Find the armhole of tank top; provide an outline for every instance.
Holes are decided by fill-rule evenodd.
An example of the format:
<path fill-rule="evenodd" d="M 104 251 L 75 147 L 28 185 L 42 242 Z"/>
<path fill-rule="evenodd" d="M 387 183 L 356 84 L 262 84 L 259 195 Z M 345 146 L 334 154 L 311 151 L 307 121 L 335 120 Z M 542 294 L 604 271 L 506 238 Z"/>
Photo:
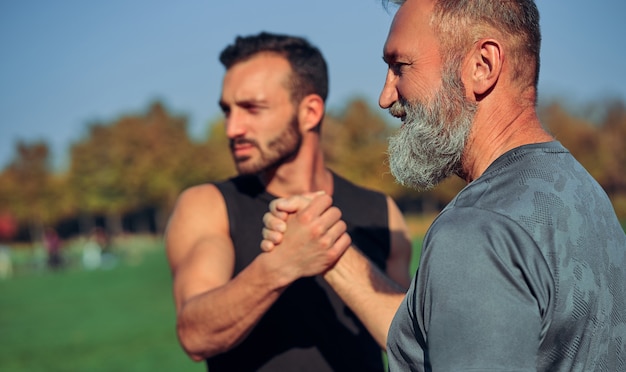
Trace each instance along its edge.
<path fill-rule="evenodd" d="M 233 193 L 232 189 L 235 185 L 229 180 L 215 185 L 218 190 L 222 196 L 226 210 L 227 220 L 228 218 L 229 234 L 232 241 L 234 236 L 236 229 L 236 220 L 233 215 L 234 211 L 233 210 L 232 198 L 231 197 Z"/>

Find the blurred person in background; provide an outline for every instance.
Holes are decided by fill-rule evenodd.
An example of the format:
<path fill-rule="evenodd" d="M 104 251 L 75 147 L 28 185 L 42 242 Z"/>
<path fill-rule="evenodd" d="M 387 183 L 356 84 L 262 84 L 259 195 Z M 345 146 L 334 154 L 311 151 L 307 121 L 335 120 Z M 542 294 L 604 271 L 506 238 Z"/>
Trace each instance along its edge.
<path fill-rule="evenodd" d="M 181 194 L 169 222 L 166 234 L 167 253 L 172 272 L 178 335 L 183 348 L 194 361 L 206 359 L 209 371 L 380 371 L 384 369 L 380 347 L 357 318 L 321 278 L 314 276 L 328 263 L 305 254 L 306 246 L 267 255 L 260 250 L 262 218 L 270 201 L 276 198 L 322 190 L 326 193 L 325 200 L 340 207 L 352 240 L 377 267 L 404 288 L 408 287 L 411 246 L 403 217 L 395 203 L 387 196 L 355 185 L 326 168 L 320 142 L 328 86 L 327 65 L 320 51 L 303 38 L 265 33 L 238 38 L 221 53 L 220 59 L 226 69 L 219 104 L 225 116 L 226 133 L 239 176 L 220 182 L 192 187 Z"/>
<path fill-rule="evenodd" d="M 55 270 L 60 269 L 63 264 L 63 259 L 61 251 L 62 247 L 62 241 L 54 228 L 47 227 L 44 232 L 43 239 L 44 247 L 46 251 L 47 257 L 47 264 L 49 269 Z"/>
<path fill-rule="evenodd" d="M 607 194 L 570 152 L 543 129 L 536 112 L 540 41 L 539 14 L 533 0 L 409 0 L 393 2 L 400 3 L 382 53 L 389 68 L 379 104 L 404 123 L 389 143 L 390 169 L 400 183 L 422 189 L 429 189 L 452 174 L 467 180 L 467 185 L 439 214 L 424 238 L 419 268 L 407 293 L 399 291 L 355 248 L 349 248 L 335 265 L 336 252 L 343 252 L 346 243 L 338 213 L 323 197 L 294 197 L 273 202 L 265 219 L 263 249 L 275 255 L 302 246 L 322 248 L 313 254 L 324 254 L 330 264 L 319 271 L 373 332 L 386 333 L 390 371 L 626 371 L 626 237 Z M 319 226 L 330 226 L 327 236 L 319 232 Z M 285 224 L 287 213 L 295 214 Z"/>

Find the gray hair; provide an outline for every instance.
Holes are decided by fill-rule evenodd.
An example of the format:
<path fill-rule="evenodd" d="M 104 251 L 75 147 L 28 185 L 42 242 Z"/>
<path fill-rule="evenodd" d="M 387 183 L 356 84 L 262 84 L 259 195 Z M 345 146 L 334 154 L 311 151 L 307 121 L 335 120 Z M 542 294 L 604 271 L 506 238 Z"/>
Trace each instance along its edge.
<path fill-rule="evenodd" d="M 479 39 L 489 37 L 499 37 L 504 42 L 511 59 L 513 74 L 512 78 L 522 89 L 531 87 L 536 91 L 538 80 L 540 64 L 540 51 L 541 37 L 539 21 L 539 12 L 533 0 L 436 0 L 435 7 L 430 22 L 442 46 L 444 61 L 455 64 L 459 66 L 469 48 Z M 384 5 L 392 4 L 402 6 L 407 0 L 383 0 Z"/>

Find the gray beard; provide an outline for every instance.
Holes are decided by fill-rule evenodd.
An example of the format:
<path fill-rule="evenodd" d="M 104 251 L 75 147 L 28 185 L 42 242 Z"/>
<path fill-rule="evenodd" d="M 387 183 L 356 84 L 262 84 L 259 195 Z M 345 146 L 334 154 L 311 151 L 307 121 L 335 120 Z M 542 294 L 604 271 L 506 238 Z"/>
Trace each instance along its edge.
<path fill-rule="evenodd" d="M 390 138 L 388 150 L 390 169 L 397 182 L 405 186 L 421 190 L 430 190 L 450 175 L 460 173 L 462 169 L 461 159 L 471 128 L 477 107 L 475 103 L 466 101 L 462 81 L 453 73 L 444 74 L 442 86 L 437 92 L 434 98 L 427 104 L 419 102 L 409 102 L 402 98 L 394 103 L 390 110 L 393 114 L 406 114 L 404 124 L 397 134 Z"/>

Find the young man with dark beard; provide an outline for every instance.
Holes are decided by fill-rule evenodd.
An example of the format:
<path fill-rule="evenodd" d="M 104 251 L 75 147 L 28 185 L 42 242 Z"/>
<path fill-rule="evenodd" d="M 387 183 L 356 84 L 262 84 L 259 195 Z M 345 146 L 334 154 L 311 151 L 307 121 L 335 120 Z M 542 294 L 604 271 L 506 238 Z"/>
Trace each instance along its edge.
<path fill-rule="evenodd" d="M 265 33 L 239 38 L 221 53 L 220 60 L 226 68 L 219 105 L 225 116 L 226 133 L 239 176 L 222 182 L 196 186 L 182 192 L 170 220 L 166 235 L 167 253 L 173 275 L 179 340 L 186 352 L 196 361 L 206 359 L 209 371 L 383 371 L 381 349 L 362 324 L 324 281 L 314 275 L 329 264 L 328 253 L 339 259 L 342 251 L 331 248 L 330 252 L 317 253 L 317 243 L 286 249 L 276 254 L 263 253 L 260 248 L 263 215 L 269 202 L 276 198 L 318 191 L 324 191 L 322 207 L 327 209 L 333 201 L 342 211 L 345 223 L 326 232 L 327 225 L 318 226 L 323 241 L 336 230 L 349 229 L 352 240 L 378 268 L 402 286 L 408 287 L 411 247 L 403 217 L 394 202 L 383 194 L 356 186 L 326 168 L 320 143 L 320 134 L 328 86 L 326 62 L 319 51 L 302 38 Z"/>
<path fill-rule="evenodd" d="M 390 167 L 398 182 L 426 190 L 454 173 L 469 183 L 435 219 L 424 239 L 419 269 L 407 293 L 398 290 L 353 247 L 329 270 L 323 269 L 324 277 L 359 316 L 374 335 L 385 335 L 391 371 L 626 371 L 626 237 L 606 193 L 564 147 L 542 128 L 535 110 L 540 48 L 539 14 L 533 0 L 401 0 L 384 47 L 384 59 L 389 68 L 379 104 L 404 122 L 402 127 L 389 143 Z M 333 223 L 333 206 L 316 219 L 310 213 L 323 199 L 294 197 L 272 202 L 265 221 L 263 249 L 272 253 L 312 242 L 307 229 L 308 223 L 333 225 L 334 250 L 342 250 L 347 241 Z M 297 217 L 285 221 L 291 212 Z"/>

